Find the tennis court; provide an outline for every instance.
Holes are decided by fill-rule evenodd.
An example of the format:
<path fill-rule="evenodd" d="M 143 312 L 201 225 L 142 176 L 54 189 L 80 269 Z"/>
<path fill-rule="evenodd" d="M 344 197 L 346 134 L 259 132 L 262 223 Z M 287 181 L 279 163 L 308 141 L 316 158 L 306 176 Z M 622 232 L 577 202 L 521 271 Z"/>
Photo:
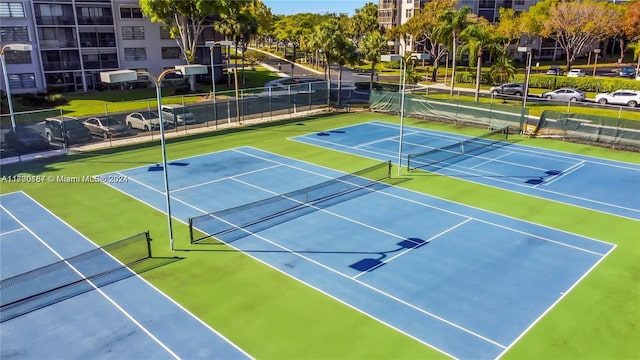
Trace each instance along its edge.
<path fill-rule="evenodd" d="M 173 216 L 186 223 L 192 218 L 206 219 L 194 223 L 195 229 L 213 235 L 238 250 L 443 353 L 456 358 L 494 358 L 506 351 L 585 276 L 614 249 L 614 245 L 455 203 L 375 181 L 362 181 L 360 174 L 350 175 L 251 147 L 242 147 L 174 161 L 168 167 Z M 128 181 L 109 185 L 161 211 L 166 209 L 162 168 L 155 165 L 134 168 L 111 174 L 126 177 Z M 337 190 L 338 194 L 325 193 L 307 202 L 306 195 L 317 188 Z M 186 247 L 214 251 L 217 245 L 209 245 L 179 245 L 177 250 Z M 296 204 L 293 210 L 282 210 L 292 201 Z M 228 229 L 218 231 L 222 222 Z M 337 184 L 349 183 L 346 190 Z M 291 198 L 293 193 L 306 199 Z"/>
<path fill-rule="evenodd" d="M 103 276 L 92 276 L 88 274 L 107 271 L 115 262 L 114 258 L 99 249 L 90 241 L 23 192 L 15 192 L 0 196 L 1 225 L 0 264 L 2 286 L 2 304 L 0 338 L 2 358 L 59 359 L 83 359 L 106 358 L 133 359 L 176 359 L 180 358 L 225 359 L 246 359 L 251 357 L 128 269 L 122 267 Z M 20 278 L 21 282 L 11 280 L 30 271 L 34 272 L 31 279 Z M 72 286 L 64 283 L 76 281 Z M 59 283 L 60 289 L 52 291 Z"/>
<path fill-rule="evenodd" d="M 406 167 L 407 155 L 425 153 L 433 159 L 423 160 L 418 156 L 415 162 L 415 167 L 474 182 L 615 215 L 621 216 L 636 220 L 640 220 L 640 194 L 637 190 L 637 185 L 640 180 L 640 165 L 529 147 L 507 142 L 487 143 L 489 147 L 472 150 L 469 154 L 458 154 L 448 147 L 470 139 L 460 135 L 405 126 L 403 130 L 403 167 Z M 297 137 L 293 140 L 326 148 L 380 160 L 398 161 L 399 136 L 400 132 L 399 125 L 380 121 L 365 123 Z M 413 170 L 411 174 L 419 174 L 420 170 Z"/>

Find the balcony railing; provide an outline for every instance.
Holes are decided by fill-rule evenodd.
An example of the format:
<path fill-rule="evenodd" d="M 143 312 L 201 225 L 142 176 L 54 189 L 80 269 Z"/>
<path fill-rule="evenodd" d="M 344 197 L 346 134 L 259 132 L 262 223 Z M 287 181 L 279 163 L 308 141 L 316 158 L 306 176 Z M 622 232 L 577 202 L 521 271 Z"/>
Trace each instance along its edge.
<path fill-rule="evenodd" d="M 113 19 L 112 17 L 102 16 L 96 16 L 92 17 L 88 16 L 78 16 L 78 24 L 81 25 L 113 25 Z"/>
<path fill-rule="evenodd" d="M 39 25 L 75 25 L 74 17 L 70 16 L 36 16 L 36 23 Z"/>
<path fill-rule="evenodd" d="M 43 64 L 43 67 L 45 71 L 50 71 L 73 70 L 78 70 L 81 68 L 80 63 L 80 61 L 64 61 L 52 62 L 48 62 L 45 60 Z"/>
<path fill-rule="evenodd" d="M 116 60 L 104 60 L 100 61 L 84 61 L 83 64 L 85 69 L 113 69 L 118 68 L 118 61 Z"/>
<path fill-rule="evenodd" d="M 43 49 L 48 49 L 69 48 L 75 48 L 77 47 L 77 43 L 75 39 L 56 39 L 52 40 L 40 40 L 40 47 Z"/>

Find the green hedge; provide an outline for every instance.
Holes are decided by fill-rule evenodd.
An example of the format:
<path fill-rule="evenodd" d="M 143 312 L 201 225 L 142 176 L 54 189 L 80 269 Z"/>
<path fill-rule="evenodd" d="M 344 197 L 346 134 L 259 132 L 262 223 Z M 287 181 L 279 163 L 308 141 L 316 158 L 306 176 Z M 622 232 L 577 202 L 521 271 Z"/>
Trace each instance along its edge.
<path fill-rule="evenodd" d="M 623 79 L 616 77 L 609 78 L 595 77 L 572 77 L 534 74 L 530 76 L 529 85 L 530 88 L 552 89 L 556 88 L 567 87 L 574 88 L 589 92 L 609 92 L 621 89 L 640 90 L 640 81 L 632 79 Z M 475 83 L 476 74 L 472 72 L 456 72 L 456 82 L 461 83 Z M 486 85 L 495 85 L 490 78 L 489 74 L 485 72 L 481 76 L 481 84 Z M 511 82 L 525 83 L 525 75 L 519 74 L 513 77 Z"/>

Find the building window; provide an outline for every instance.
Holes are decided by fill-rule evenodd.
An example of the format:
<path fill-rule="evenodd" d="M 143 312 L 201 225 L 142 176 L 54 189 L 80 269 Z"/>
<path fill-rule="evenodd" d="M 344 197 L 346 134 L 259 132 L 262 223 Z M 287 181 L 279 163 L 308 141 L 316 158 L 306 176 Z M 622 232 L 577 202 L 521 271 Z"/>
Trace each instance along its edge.
<path fill-rule="evenodd" d="M 0 41 L 5 42 L 13 41 L 22 42 L 29 42 L 29 35 L 27 27 L 0 27 Z"/>
<path fill-rule="evenodd" d="M 524 6 L 525 4 L 525 0 L 514 0 L 514 5 L 519 6 Z"/>
<path fill-rule="evenodd" d="M 77 7 L 77 12 L 78 14 L 77 19 L 79 25 L 113 25 L 113 18 L 112 13 L 110 8 L 102 7 Z"/>
<path fill-rule="evenodd" d="M 143 26 L 126 26 L 122 27 L 122 32 L 123 40 L 143 40 L 145 39 L 144 28 Z"/>
<path fill-rule="evenodd" d="M 11 89 L 21 89 L 36 88 L 35 73 L 24 73 L 22 74 L 8 74 L 9 85 Z"/>
<path fill-rule="evenodd" d="M 415 9 L 406 9 L 405 14 L 406 19 L 410 19 L 413 15 L 413 10 Z"/>
<path fill-rule="evenodd" d="M 30 64 L 32 63 L 31 56 L 31 52 L 27 51 L 6 51 L 5 56 L 5 60 L 7 64 Z"/>
<path fill-rule="evenodd" d="M 24 8 L 22 3 L 17 3 L 13 2 L 13 3 L 2 2 L 0 5 L 0 17 L 25 18 L 25 13 Z"/>
<path fill-rule="evenodd" d="M 120 9 L 120 18 L 123 19 L 142 19 L 143 17 L 142 13 L 140 8 L 136 7 L 123 7 L 121 8 Z"/>
<path fill-rule="evenodd" d="M 170 30 L 171 29 L 167 26 L 161 26 L 160 31 L 160 39 L 171 39 Z"/>
<path fill-rule="evenodd" d="M 162 55 L 162 59 L 180 59 L 181 57 L 181 51 L 179 47 L 162 47 L 161 50 Z"/>
<path fill-rule="evenodd" d="M 143 61 L 147 59 L 146 54 L 146 48 L 125 48 L 124 51 L 125 60 L 128 61 Z"/>

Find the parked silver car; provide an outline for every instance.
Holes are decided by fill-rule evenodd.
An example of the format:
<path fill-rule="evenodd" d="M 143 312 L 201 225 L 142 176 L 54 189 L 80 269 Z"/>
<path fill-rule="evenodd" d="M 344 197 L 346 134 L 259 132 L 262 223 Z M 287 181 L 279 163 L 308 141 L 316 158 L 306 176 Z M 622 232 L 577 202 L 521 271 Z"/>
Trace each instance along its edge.
<path fill-rule="evenodd" d="M 585 101 L 585 93 L 579 90 L 571 88 L 561 88 L 554 91 L 546 92 L 542 94 L 542 98 L 549 100 L 553 100 L 566 102 L 573 101 Z"/>
<path fill-rule="evenodd" d="M 508 83 L 493 87 L 490 89 L 490 93 L 497 95 L 507 95 L 522 96 L 524 93 L 524 85 L 519 83 Z"/>
<path fill-rule="evenodd" d="M 163 119 L 166 123 L 170 123 L 175 126 L 189 124 L 194 124 L 197 122 L 195 117 L 193 113 L 189 111 L 186 107 L 178 104 L 167 104 L 162 106 Z"/>
<path fill-rule="evenodd" d="M 84 126 L 89 129 L 92 135 L 100 137 L 106 140 L 113 137 L 126 136 L 130 134 L 129 128 L 124 124 L 118 121 L 113 118 L 105 116 L 106 117 L 93 117 L 89 118 L 83 122 Z"/>

